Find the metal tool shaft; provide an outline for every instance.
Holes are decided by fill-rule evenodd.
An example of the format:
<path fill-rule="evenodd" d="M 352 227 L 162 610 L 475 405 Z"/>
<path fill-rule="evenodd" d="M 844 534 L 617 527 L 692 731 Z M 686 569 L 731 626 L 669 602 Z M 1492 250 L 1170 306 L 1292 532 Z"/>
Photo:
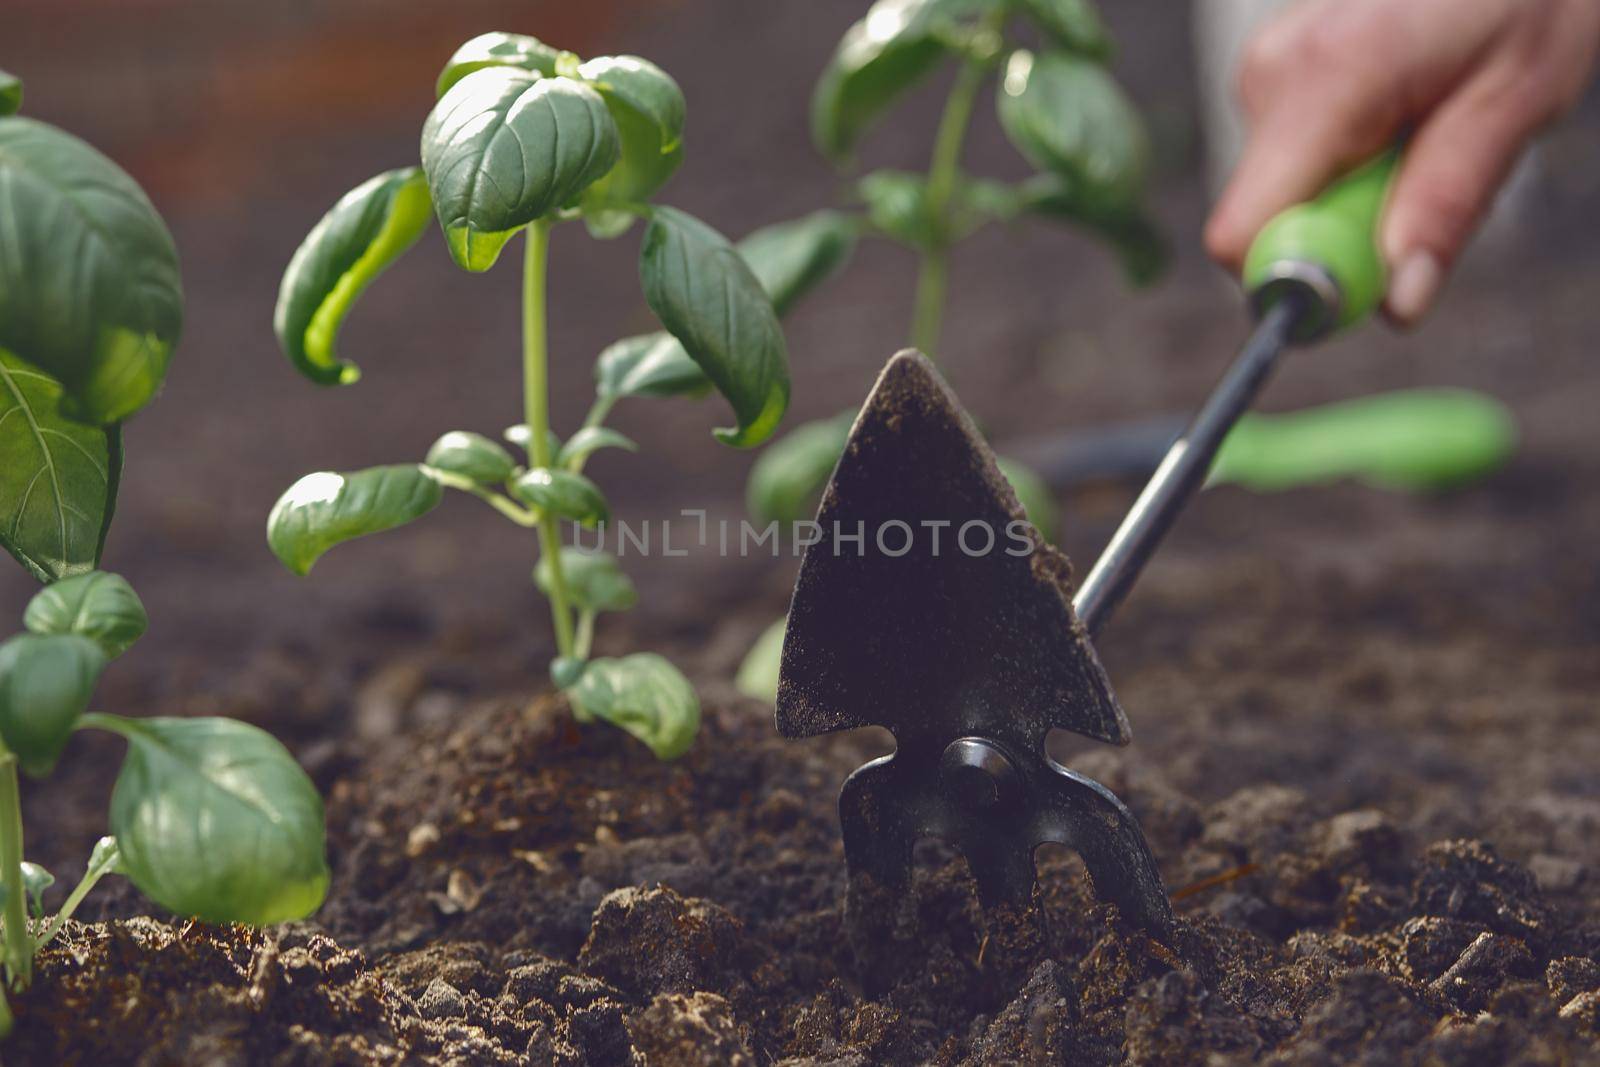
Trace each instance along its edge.
<path fill-rule="evenodd" d="M 1098 634 L 1127 593 L 1194 492 L 1202 486 L 1221 444 L 1240 417 L 1251 407 L 1308 307 L 1308 300 L 1298 293 L 1274 303 L 1263 315 L 1255 331 L 1181 437 L 1175 441 L 1079 589 L 1072 606 L 1091 635 Z"/>

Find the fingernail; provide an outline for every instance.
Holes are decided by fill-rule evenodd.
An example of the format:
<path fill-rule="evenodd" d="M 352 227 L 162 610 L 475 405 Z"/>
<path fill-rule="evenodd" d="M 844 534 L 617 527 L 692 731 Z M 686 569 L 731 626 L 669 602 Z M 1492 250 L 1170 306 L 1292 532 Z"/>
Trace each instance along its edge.
<path fill-rule="evenodd" d="M 1416 251 L 1405 256 L 1391 278 L 1387 294 L 1387 302 L 1390 314 L 1407 325 L 1414 324 L 1425 315 L 1437 297 L 1443 281 L 1443 269 L 1438 259 L 1428 251 Z"/>

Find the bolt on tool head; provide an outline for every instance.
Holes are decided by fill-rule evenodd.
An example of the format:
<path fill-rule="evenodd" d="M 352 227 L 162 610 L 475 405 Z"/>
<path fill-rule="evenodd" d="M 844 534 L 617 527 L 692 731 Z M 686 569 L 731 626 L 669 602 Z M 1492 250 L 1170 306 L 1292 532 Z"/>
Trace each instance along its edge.
<path fill-rule="evenodd" d="M 904 351 L 889 362 L 858 418 L 817 515 L 823 536 L 805 554 L 793 598 L 784 647 L 776 716 L 779 733 L 792 739 L 876 724 L 895 734 L 896 752 L 862 766 L 845 782 L 838 803 L 851 881 L 868 878 L 895 892 L 909 885 L 913 845 L 920 837 L 941 837 L 964 853 L 985 907 L 1027 907 L 1035 881 L 1034 850 L 1046 841 L 1068 845 L 1080 854 L 1100 896 L 1117 904 L 1124 917 L 1165 940 L 1175 922 L 1151 852 L 1129 810 L 1106 788 L 1053 762 L 1044 751 L 1047 734 L 1056 727 L 1112 744 L 1127 744 L 1131 732 L 1071 601 L 1070 563 L 1034 533 L 988 447 L 926 358 Z"/>

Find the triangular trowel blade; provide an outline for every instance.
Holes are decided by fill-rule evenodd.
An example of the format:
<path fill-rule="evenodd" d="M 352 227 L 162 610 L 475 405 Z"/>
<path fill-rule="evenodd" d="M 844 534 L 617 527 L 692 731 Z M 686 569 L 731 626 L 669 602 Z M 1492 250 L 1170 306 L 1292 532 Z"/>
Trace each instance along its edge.
<path fill-rule="evenodd" d="M 1070 563 L 1036 536 L 988 447 L 926 357 L 909 350 L 891 358 L 857 419 L 817 515 L 822 537 L 806 551 L 794 593 L 783 651 L 777 710 L 777 729 L 791 739 L 873 724 L 889 728 L 901 743 L 976 735 L 1011 741 L 1037 752 L 1049 728 L 1058 727 L 1109 743 L 1126 744 L 1131 734 L 1097 657 L 1071 607 Z"/>

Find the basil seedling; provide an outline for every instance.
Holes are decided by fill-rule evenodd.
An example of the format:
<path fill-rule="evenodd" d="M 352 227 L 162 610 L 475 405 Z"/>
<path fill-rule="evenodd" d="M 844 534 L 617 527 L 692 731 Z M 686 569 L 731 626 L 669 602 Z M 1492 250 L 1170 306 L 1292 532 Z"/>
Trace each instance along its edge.
<path fill-rule="evenodd" d="M 122 462 L 119 421 L 146 405 L 161 386 L 182 323 L 176 251 L 166 227 L 138 185 L 112 161 L 63 130 L 13 114 L 22 99 L 20 82 L 0 71 L 0 219 L 0 369 L 0 542 L 28 572 L 48 584 L 27 604 L 23 632 L 0 644 L 0 958 L 6 977 L 0 992 L 0 1037 L 14 1024 L 5 991 L 28 987 L 34 955 L 58 934 L 94 885 L 107 874 L 122 873 L 157 903 L 178 914 L 222 922 L 270 923 L 306 917 L 320 904 L 328 885 L 321 800 L 309 779 L 279 743 L 257 728 L 225 719 L 126 718 L 87 710 L 102 671 L 142 636 L 148 626 L 144 606 L 126 580 L 96 569 L 113 511 Z M 18 771 L 40 778 L 51 772 L 76 729 L 102 728 L 128 739 L 129 750 L 113 791 L 110 830 L 93 851 L 83 877 L 52 918 L 45 915 L 43 896 L 55 878 L 25 860 Z"/>
<path fill-rule="evenodd" d="M 1146 284 L 1159 275 L 1165 256 L 1163 241 L 1141 207 L 1149 144 L 1141 117 L 1107 67 L 1112 45 L 1092 0 L 878 0 L 844 35 L 816 85 L 811 104 L 811 133 L 818 151 L 848 173 L 858 144 L 902 99 L 943 65 L 956 68 L 925 171 L 879 170 L 852 178 L 849 211 L 833 213 L 834 225 L 903 246 L 915 254 L 919 264 L 909 335 L 910 345 L 935 356 L 947 305 L 950 253 L 959 242 L 991 223 L 1059 222 L 1079 227 L 1110 244 L 1133 283 Z M 748 481 L 747 506 L 758 520 L 788 523 L 810 517 L 850 428 L 849 415 L 800 425 L 763 452 Z M 962 164 L 964 143 L 981 92 L 992 80 L 1000 129 L 1036 173 L 1017 182 L 968 175 Z M 1054 504 L 1040 478 L 1016 462 L 1001 463 L 1034 525 L 1048 538 L 1055 527 Z M 773 630 L 739 672 L 744 691 L 769 698 L 775 690 L 778 642 Z M 799 223 L 773 229 L 792 257 L 804 257 L 818 239 Z M 1014 31 L 1027 25 L 1039 47 L 1022 47 Z M 844 243 L 830 270 L 842 265 L 852 246 Z"/>
<path fill-rule="evenodd" d="M 291 362 L 317 384 L 349 384 L 360 372 L 335 350 L 340 328 L 361 290 L 417 241 L 434 215 L 455 263 L 471 272 L 486 271 L 519 236 L 523 253 L 522 420 L 503 433 L 518 455 L 484 434 L 453 430 L 440 437 L 420 463 L 306 475 L 279 499 L 268 520 L 268 544 L 290 570 L 304 576 L 324 551 L 344 541 L 411 522 L 432 510 L 448 489 L 479 497 L 505 519 L 536 532 L 541 552 L 534 580 L 549 602 L 558 652 L 550 671 L 580 720 L 600 718 L 631 732 L 665 760 L 686 751 L 699 727 L 699 703 L 690 685 L 668 661 L 652 654 L 589 660 L 597 615 L 631 608 L 637 595 L 614 558 L 562 547 L 558 524 L 563 520 L 591 527 L 606 521 L 610 509 L 602 489 L 582 472 L 599 448 L 635 449 L 632 441 L 603 423 L 625 397 L 720 393 L 733 408 L 734 424 L 715 435 L 730 446 L 753 447 L 771 436 L 790 400 L 787 355 L 777 312 L 826 265 L 784 243 L 770 251 L 737 249 L 712 227 L 678 209 L 652 202 L 683 159 L 685 102 L 676 81 L 649 61 L 627 55 L 584 60 L 524 35 L 491 32 L 463 44 L 437 78 L 437 102 L 423 124 L 419 164 L 378 175 L 350 192 L 317 224 L 294 255 L 283 278 L 275 318 L 278 341 Z M 596 399 L 574 432 L 564 439 L 551 429 L 546 297 L 550 233 L 561 223 L 581 221 L 596 239 L 616 239 L 644 221 L 639 267 L 644 300 L 665 329 L 611 345 L 595 361 Z"/>

